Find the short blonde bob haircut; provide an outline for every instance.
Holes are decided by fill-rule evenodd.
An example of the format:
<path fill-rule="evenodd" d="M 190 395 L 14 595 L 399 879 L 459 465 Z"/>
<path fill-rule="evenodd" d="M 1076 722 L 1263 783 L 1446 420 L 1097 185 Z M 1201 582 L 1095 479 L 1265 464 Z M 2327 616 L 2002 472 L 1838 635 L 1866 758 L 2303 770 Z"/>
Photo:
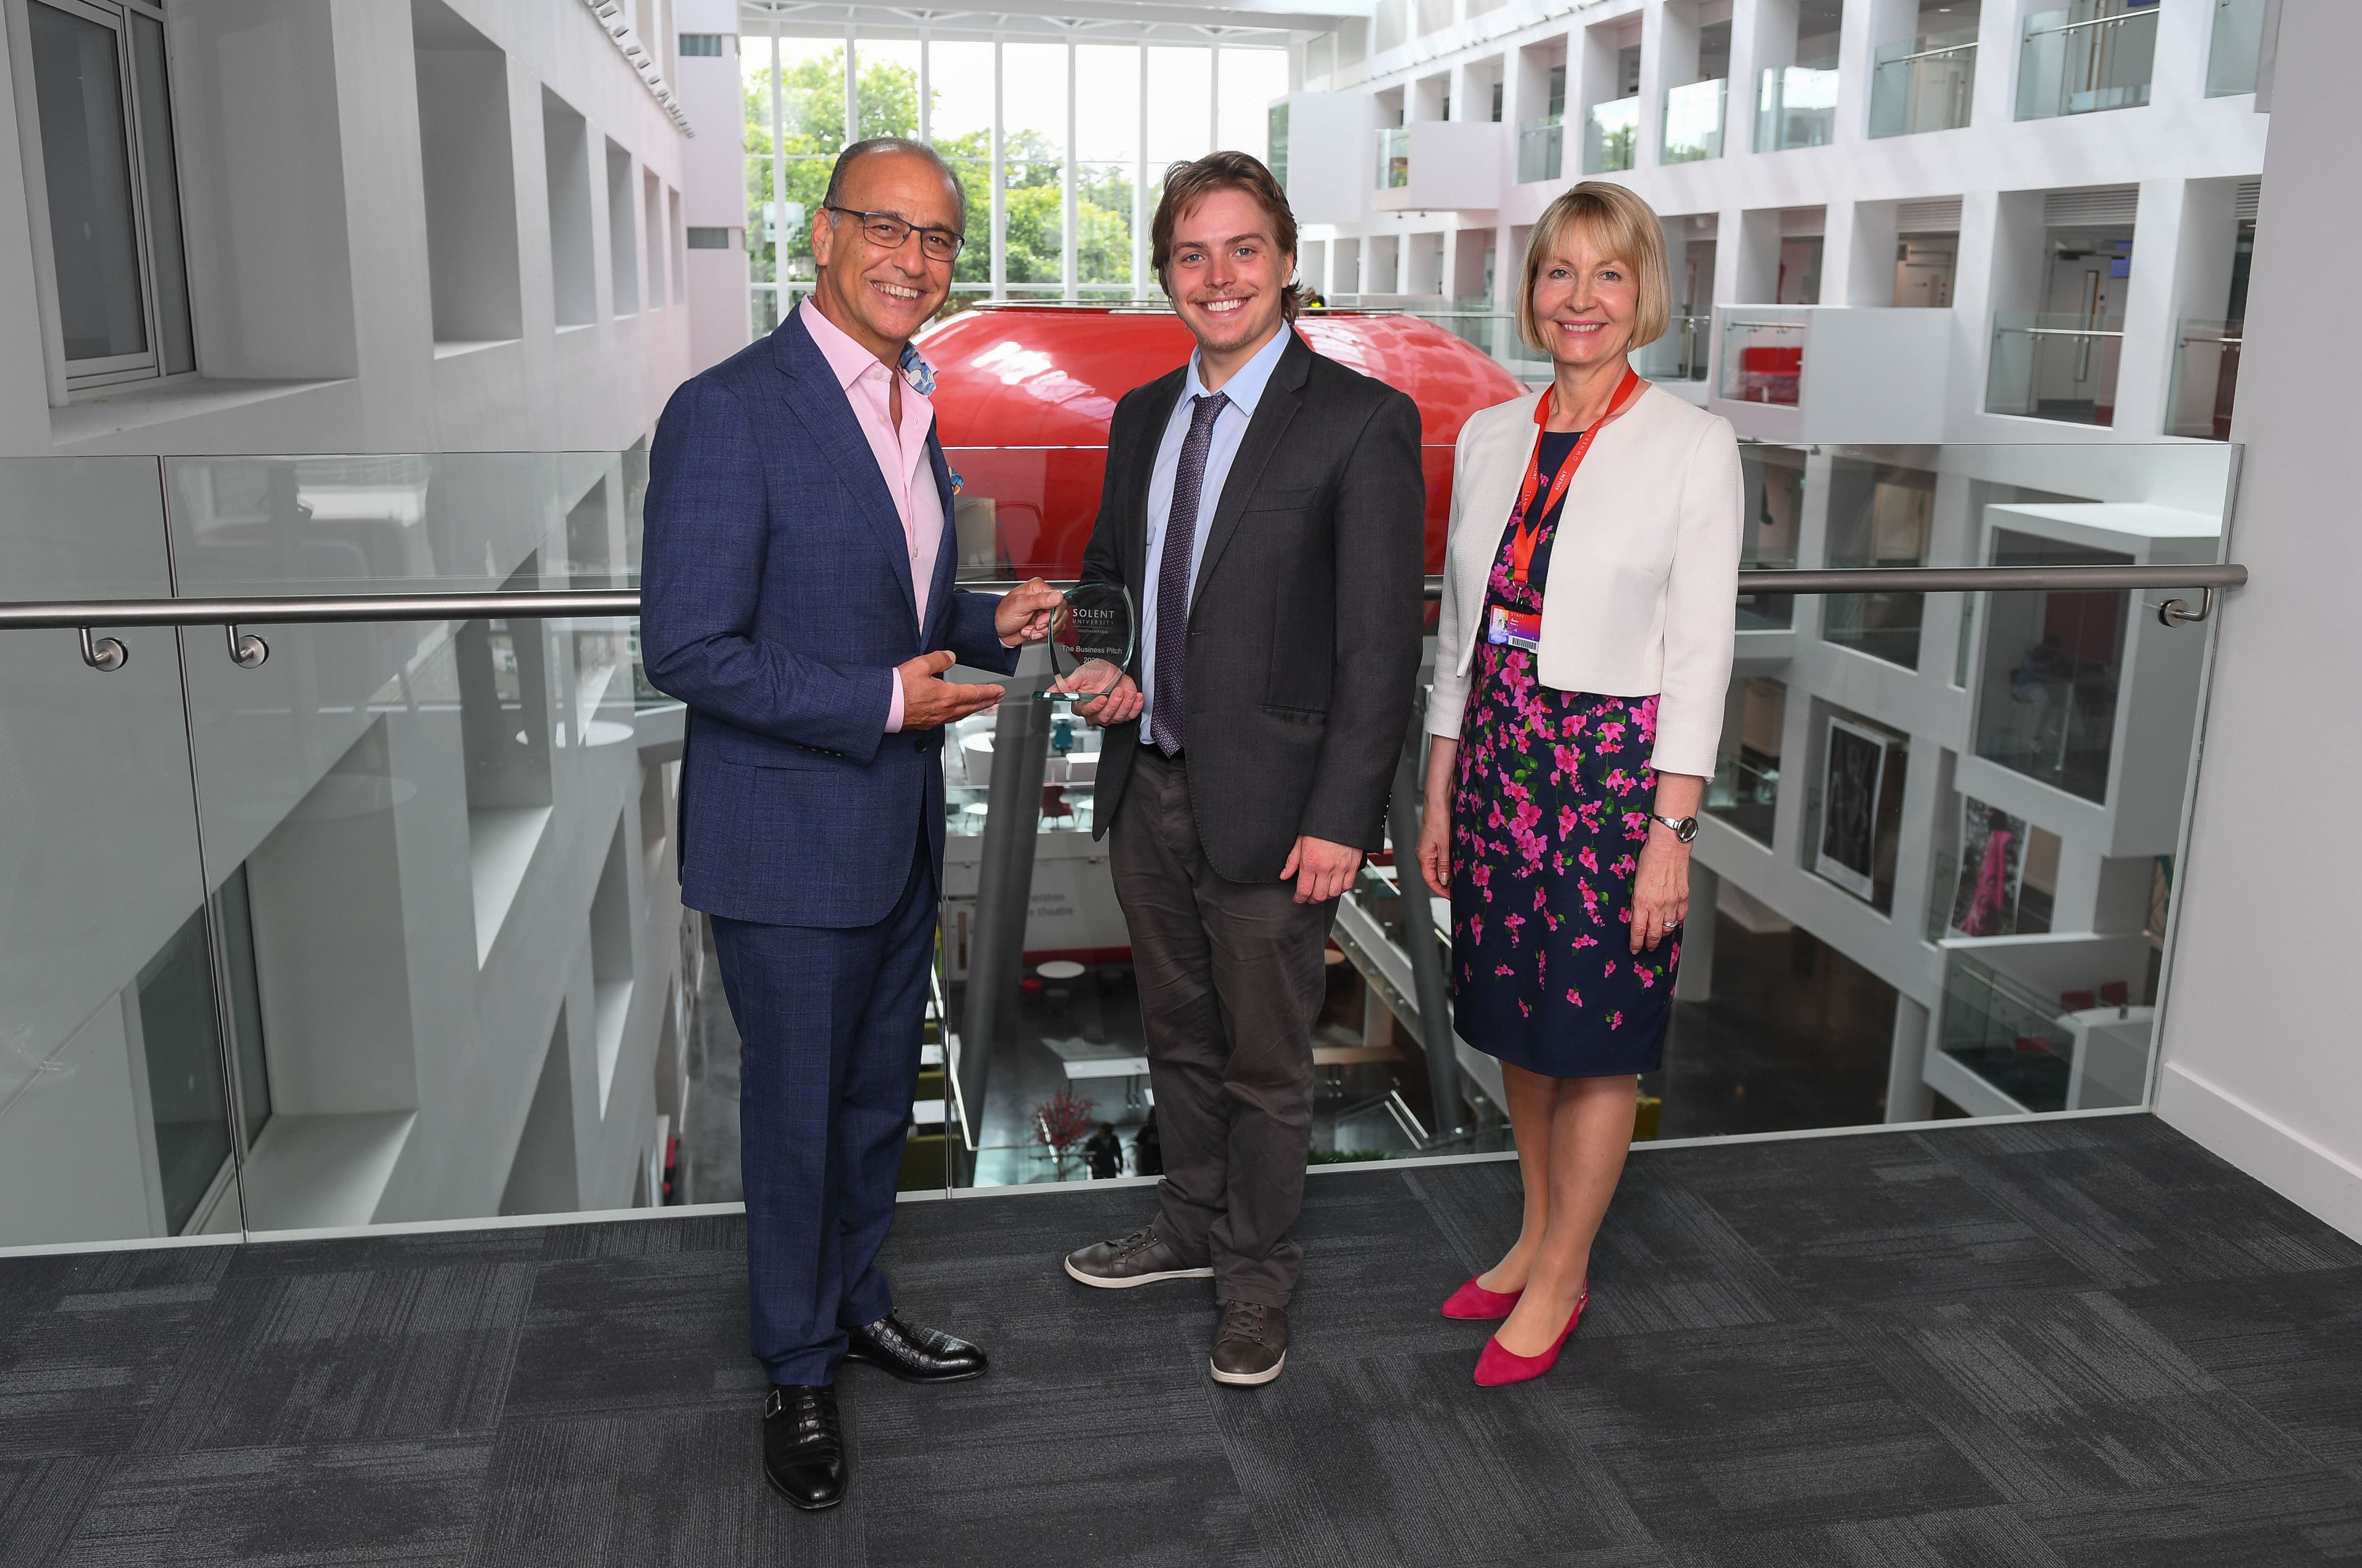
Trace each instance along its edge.
<path fill-rule="evenodd" d="M 1536 352 L 1547 355 L 1548 346 L 1533 308 L 1534 289 L 1540 271 L 1558 251 L 1570 227 L 1580 229 L 1595 248 L 1634 269 L 1638 288 L 1636 318 L 1628 354 L 1654 340 L 1666 331 L 1671 316 L 1671 282 L 1661 219 L 1644 199 L 1621 184 L 1588 180 L 1562 193 L 1544 210 L 1531 230 L 1524 259 L 1523 286 L 1516 302 L 1516 321 L 1523 340 Z"/>

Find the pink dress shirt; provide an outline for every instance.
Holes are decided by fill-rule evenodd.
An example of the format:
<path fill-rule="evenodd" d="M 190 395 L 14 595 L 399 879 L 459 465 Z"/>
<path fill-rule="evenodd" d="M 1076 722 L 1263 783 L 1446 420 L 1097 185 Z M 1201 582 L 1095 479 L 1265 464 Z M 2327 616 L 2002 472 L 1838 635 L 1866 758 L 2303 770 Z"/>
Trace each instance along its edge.
<path fill-rule="evenodd" d="M 920 626 L 925 625 L 930 590 L 945 525 L 942 501 L 927 456 L 927 439 L 934 420 L 931 402 L 905 379 L 901 392 L 901 421 L 898 430 L 891 415 L 890 378 L 898 374 L 819 312 L 808 298 L 799 307 L 799 317 L 833 371 L 868 442 L 904 529 Z M 885 732 L 899 733 L 905 714 L 901 681 L 895 676 Z"/>

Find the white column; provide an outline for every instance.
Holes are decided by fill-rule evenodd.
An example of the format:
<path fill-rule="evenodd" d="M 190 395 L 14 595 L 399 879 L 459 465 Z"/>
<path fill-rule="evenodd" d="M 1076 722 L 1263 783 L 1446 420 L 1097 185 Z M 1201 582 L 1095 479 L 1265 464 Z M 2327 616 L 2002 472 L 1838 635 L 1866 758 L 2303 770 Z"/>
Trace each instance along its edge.
<path fill-rule="evenodd" d="M 846 27 L 844 63 L 844 145 L 849 146 L 860 139 L 858 107 L 856 27 L 849 13 Z"/>
<path fill-rule="evenodd" d="M 2180 270 L 2191 259 L 2185 257 L 2185 198 L 2191 182 L 2173 179 L 2145 181 L 2140 185 L 2112 428 L 2123 438 L 2153 441 L 2162 433 L 2176 328 Z"/>
<path fill-rule="evenodd" d="M 1676 1001 L 1705 1001 L 1712 999 L 1716 929 L 1716 911 L 1721 881 L 1719 875 L 1693 857 L 1690 868 L 1690 903 L 1680 938 L 1681 961 L 1675 982 Z"/>
<path fill-rule="evenodd" d="M 1884 1116 L 1888 1123 L 1926 1121 L 1933 1117 L 1933 1092 L 1923 1079 L 1930 1021 L 1930 1010 L 1906 995 L 1897 994 Z"/>
<path fill-rule="evenodd" d="M 1131 228 L 1133 296 L 1137 301 L 1150 298 L 1150 213 L 1145 196 L 1149 181 L 1149 45 L 1143 40 L 1138 47 L 1137 141 Z"/>
<path fill-rule="evenodd" d="M 1665 94 L 1670 84 L 1685 83 L 1695 72 L 1695 23 L 1686 23 L 1687 60 L 1674 58 L 1682 49 L 1684 24 L 1672 16 L 1668 6 L 1649 6 L 1642 14 L 1641 61 L 1639 86 L 1640 104 L 1635 168 L 1653 168 L 1661 161 Z"/>
<path fill-rule="evenodd" d="M 932 146 L 932 101 L 931 41 L 927 29 L 922 28 L 920 35 L 918 82 L 918 135 L 921 141 Z"/>
<path fill-rule="evenodd" d="M 1209 152 L 1220 149 L 1220 45 L 1218 41 L 1209 46 L 1209 126 L 1207 147 Z"/>
<path fill-rule="evenodd" d="M 784 246 L 779 236 L 783 221 L 785 156 L 783 147 L 783 122 L 781 39 L 778 16 L 775 11 L 770 17 L 770 130 L 772 155 L 771 199 L 767 219 L 771 233 L 774 251 L 774 315 L 783 321 L 786 312 Z"/>
<path fill-rule="evenodd" d="M 1077 299 L 1079 279 L 1077 226 L 1078 212 L 1077 178 L 1076 47 L 1071 33 L 1066 39 L 1066 114 L 1063 171 L 1062 277 L 1065 297 L 1070 304 Z"/>
<path fill-rule="evenodd" d="M 2245 445 L 2230 550 L 2253 574 L 2250 586 L 2222 596 L 2202 751 L 2176 886 L 2156 1103 L 2158 1118 L 2351 1236 L 2362 1232 L 2362 1054 L 2353 1049 L 2353 889 L 2362 878 L 2362 835 L 2342 830 L 2299 835 L 2285 852 L 2257 828 L 2256 774 L 2242 759 L 2273 757 L 2291 780 L 2348 779 L 2362 767 L 2362 697 L 2352 595 L 2362 570 L 2362 536 L 2349 525 L 2353 488 L 2353 366 L 2362 359 L 2362 319 L 2333 304 L 2350 285 L 2352 259 L 2362 247 L 2362 204 L 2326 196 L 2351 184 L 2362 114 L 2349 63 L 2362 54 L 2362 8 L 2333 0 L 2299 0 L 2284 6 L 2271 96 L 2271 119 L 2232 438 Z"/>
<path fill-rule="evenodd" d="M 1978 126 L 2006 124 L 2014 118 L 2019 40 L 2023 28 L 2022 14 L 2036 7 L 1997 5 L 1982 7 L 1980 14 L 1971 123 Z"/>
<path fill-rule="evenodd" d="M 1846 6 L 1841 17 L 1838 59 L 1838 99 L 1833 142 L 1840 146 L 1867 140 L 1869 106 L 1878 23 L 1875 7 L 1858 4 Z M 1830 298 L 1826 283 L 1827 266 L 1825 259 L 1823 301 Z"/>
<path fill-rule="evenodd" d="M 993 42 L 993 113 L 991 141 L 990 271 L 991 298 L 1007 298 L 1004 114 L 1004 41 L 997 36 Z"/>
<path fill-rule="evenodd" d="M 1896 204 L 1890 202 L 1835 202 L 1827 206 L 1820 304 L 1856 306 L 1890 306 L 1893 303 L 1897 237 Z"/>

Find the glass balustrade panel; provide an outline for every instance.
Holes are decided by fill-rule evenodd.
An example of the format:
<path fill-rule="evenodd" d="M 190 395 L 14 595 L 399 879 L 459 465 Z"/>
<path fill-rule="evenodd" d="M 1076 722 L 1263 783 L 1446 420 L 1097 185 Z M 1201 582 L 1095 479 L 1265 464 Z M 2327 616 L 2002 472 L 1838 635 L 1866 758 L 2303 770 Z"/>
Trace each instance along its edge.
<path fill-rule="evenodd" d="M 1636 352 L 1631 362 L 1642 376 L 1653 381 L 1695 381 L 1706 379 L 1711 319 L 1708 315 L 1676 314 L 1670 317 L 1665 333 Z"/>
<path fill-rule="evenodd" d="M 2178 331 L 2166 428 L 2168 435 L 2226 441 L 2230 435 L 2239 361 L 2243 342 L 2243 322 L 2184 319 Z"/>
<path fill-rule="evenodd" d="M 1807 324 L 1802 314 L 1780 314 L 1776 310 L 1740 307 L 1725 320 L 1722 377 L 1718 395 L 1734 400 L 1794 407 L 1799 402 Z"/>
<path fill-rule="evenodd" d="M 1377 187 L 1382 190 L 1405 188 L 1409 184 L 1410 133 L 1407 127 L 1381 128 L 1377 133 Z"/>
<path fill-rule="evenodd" d="M 1973 100 L 1977 45 L 1973 34 L 1948 34 L 1880 46 L 1873 72 L 1869 135 L 1875 138 L 1963 127 L 1970 124 Z"/>
<path fill-rule="evenodd" d="M 237 1233 L 235 1111 L 208 932 L 215 906 L 200 856 L 178 635 L 172 628 L 93 627 L 99 657 L 125 656 L 111 671 L 86 665 L 74 630 L 0 630 L 0 1250 Z M 172 591 L 160 467 L 153 458 L 0 458 L 0 596 L 13 602 L 161 598 Z M 193 628 L 189 646 L 200 659 L 223 648 L 219 629 Z"/>
<path fill-rule="evenodd" d="M 1826 145 L 1834 138 L 1839 73 L 1834 69 L 1790 66 L 1766 69 L 1760 77 L 1754 150 L 1765 152 Z"/>
<path fill-rule="evenodd" d="M 2251 93 L 2257 89 L 2268 0 L 2214 0 L 2205 92 L 2208 97 Z"/>
<path fill-rule="evenodd" d="M 1997 315 L 1988 376 L 1987 412 L 2103 426 L 2113 423 L 2123 336 L 2122 318 L 2091 318 L 2070 315 L 2003 312 Z"/>
<path fill-rule="evenodd" d="M 1634 167 L 1639 130 L 1639 98 L 1629 97 L 1593 105 L 1585 127 L 1585 172 L 1595 173 L 1627 171 Z"/>
<path fill-rule="evenodd" d="M 1518 182 L 1525 183 L 1557 180 L 1561 175 L 1564 128 L 1560 116 L 1551 116 L 1528 121 L 1520 127 L 1518 144 Z"/>
<path fill-rule="evenodd" d="M 1668 164 L 1713 159 L 1722 156 L 1728 82 L 1718 78 L 1669 88 L 1666 98 L 1661 161 Z"/>
<path fill-rule="evenodd" d="M 679 907 L 677 809 L 684 709 L 635 665 L 633 619 L 545 617 L 520 610 L 471 622 L 259 626 L 271 653 L 255 668 L 233 664 L 219 627 L 119 632 L 131 659 L 111 674 L 83 665 L 72 631 L 12 631 L 1 747 L 23 860 L 10 902 L 0 1162 L 14 1173 L 4 1245 L 326 1229 L 734 1199 L 737 1040 L 701 919 Z M 1708 1135 L 2142 1103 L 2211 624 L 2166 627 L 2147 607 L 2167 593 L 2079 589 L 2048 592 L 1854 594 L 1873 614 L 1747 602 L 1699 838 L 1665 1069 L 1644 1079 L 1643 1136 Z M 1029 658 L 1008 702 L 946 734 L 943 970 L 929 1012 L 905 1186 L 1008 1185 L 1138 1171 L 1153 1102 L 1130 939 L 1105 859 L 1100 731 L 1023 697 L 1043 674 Z M 2187 441 L 2169 446 L 1749 446 L 1742 450 L 1747 567 L 2169 564 L 2218 559 L 2235 448 Z M 1507 1143 L 1491 1057 L 1458 1049 L 1439 1106 L 1416 1006 L 1418 941 L 1449 965 L 1450 908 L 1416 898 L 1382 852 L 1341 903 L 1314 1039 L 1313 1159 L 1327 1162 L 1467 1152 Z M 18 459 L 0 478 L 0 569 L 36 597 L 169 594 L 166 505 L 177 459 Z M 503 586 L 547 586 L 588 558 L 569 520 L 615 468 L 585 467 L 492 545 Z M 985 832 L 1006 811 L 1030 823 L 1031 864 L 987 875 Z M 978 1028 L 966 1010 L 988 963 L 1008 1009 Z M 987 448 L 960 449 L 965 495 L 988 492 Z M 282 550 L 282 581 L 312 580 L 317 563 Z M 1024 567 L 989 528 L 995 577 Z"/>
<path fill-rule="evenodd" d="M 1797 645 L 1787 618 L 1739 613 L 1739 646 L 1693 869 L 1693 901 L 1665 1070 L 1643 1080 L 1642 1136 L 1712 1135 L 1954 1115 L 2063 1111 L 2141 1103 L 2165 950 L 2187 748 L 2195 735 L 2207 627 L 2165 628 L 2137 606 L 2160 596 L 2084 591 L 2052 594 L 1872 593 L 1814 601 L 1822 641 L 1887 666 L 1891 690 Z M 1042 749 L 1042 784 L 1021 773 L 1021 810 L 1038 811 L 1036 861 L 1017 900 L 982 877 L 975 821 L 1011 803 L 989 780 L 1011 761 L 991 743 L 999 720 L 980 716 L 957 749 L 976 880 L 947 873 L 946 964 L 970 962 L 995 911 L 1023 910 L 1023 940 L 1002 949 L 1015 1014 L 959 1046 L 981 1119 L 962 1181 L 986 1186 L 1081 1180 L 1100 1169 L 1155 1169 L 1154 1097 L 1121 910 L 1079 826 L 1105 812 L 1088 726 L 1026 725 L 1019 744 Z M 1744 449 L 1749 567 L 2197 561 L 2217 555 L 2230 466 L 2224 447 L 1749 446 Z M 1438 1112 L 1418 1021 L 1412 945 L 1428 928 L 1448 955 L 1449 909 L 1406 895 L 1404 865 L 1380 855 L 1343 901 L 1314 1040 L 1313 1159 L 1358 1161 L 1498 1147 L 1506 1134 L 1481 1051 L 1456 1050 L 1458 1105 Z M 2171 756 L 2130 771 L 2117 765 L 2119 716 L 2172 735 Z M 1917 657 L 1938 625 L 1947 652 L 1955 618 L 1970 629 L 1965 693 L 1949 661 Z M 953 971 L 946 999 L 956 1034 L 976 973 Z"/>
<path fill-rule="evenodd" d="M 2131 0 L 2080 0 L 2072 6 L 2029 16 L 2021 45 L 2016 114 L 2018 119 L 2050 117 L 2140 106 L 2149 102 L 2158 13 L 2156 0 L 2143 6 Z"/>

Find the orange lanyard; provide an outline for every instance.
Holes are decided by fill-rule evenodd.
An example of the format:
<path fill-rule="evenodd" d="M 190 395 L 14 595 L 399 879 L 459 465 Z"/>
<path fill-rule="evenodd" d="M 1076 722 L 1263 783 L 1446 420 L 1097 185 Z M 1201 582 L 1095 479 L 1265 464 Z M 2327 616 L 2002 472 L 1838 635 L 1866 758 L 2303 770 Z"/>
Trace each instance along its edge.
<path fill-rule="evenodd" d="M 1516 531 L 1510 547 L 1514 580 L 1521 584 L 1527 581 L 1532 556 L 1539 544 L 1541 523 L 1562 501 L 1578 468 L 1593 445 L 1598 429 L 1624 411 L 1641 381 L 1628 367 L 1612 399 L 1608 412 L 1590 430 L 1578 433 L 1573 450 L 1559 467 L 1543 506 L 1537 514 L 1531 507 L 1540 486 L 1540 441 L 1555 403 L 1555 384 L 1538 402 L 1534 417 L 1538 431 L 1515 511 Z"/>

